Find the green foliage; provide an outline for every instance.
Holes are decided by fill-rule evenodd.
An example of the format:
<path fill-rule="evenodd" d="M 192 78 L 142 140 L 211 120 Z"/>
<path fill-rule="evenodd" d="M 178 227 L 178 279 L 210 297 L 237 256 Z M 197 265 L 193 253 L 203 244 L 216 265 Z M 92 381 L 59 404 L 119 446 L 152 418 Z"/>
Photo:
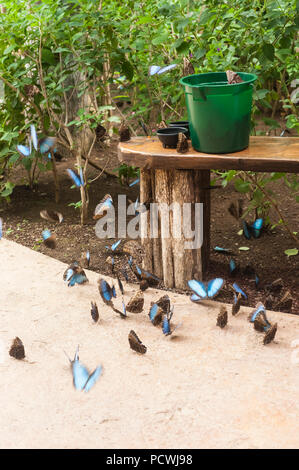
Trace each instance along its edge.
<path fill-rule="evenodd" d="M 78 145 L 77 134 L 88 127 L 93 131 L 98 124 L 116 123 L 121 112 L 115 110 L 115 103 L 130 98 L 131 104 L 121 117 L 135 125 L 141 118 L 152 129 L 162 119 L 186 119 L 184 93 L 179 81 L 183 73 L 183 57 L 189 57 L 197 73 L 231 70 L 257 73 L 258 77 L 255 88 L 252 118 L 252 130 L 255 134 L 257 120 L 263 118 L 269 132 L 278 129 L 277 115 L 284 119 L 286 128 L 299 130 L 296 84 L 299 77 L 298 46 L 299 9 L 297 0 L 242 0 L 199 0 L 161 0 L 144 2 L 108 0 L 48 0 L 36 2 L 6 0 L 0 4 L 7 9 L 0 17 L 0 78 L 4 85 L 4 97 L 0 102 L 0 194 L 8 199 L 13 187 L 8 175 L 16 164 L 36 164 L 20 158 L 14 147 L 25 139 L 29 123 L 34 123 L 41 134 L 57 136 L 59 143 L 75 151 Z M 250 198 L 250 209 L 266 216 L 275 198 L 270 189 L 277 180 L 282 180 L 298 201 L 298 182 L 296 176 L 290 178 L 283 174 L 247 174 L 231 170 L 221 174 L 223 187 L 233 180 L 236 189 Z M 177 62 L 178 67 L 165 74 L 148 76 L 149 65 L 166 65 Z M 75 93 L 80 104 L 75 116 L 70 116 L 70 99 Z M 121 166 L 118 174 L 122 181 L 130 179 L 132 170 Z M 107 99 L 111 91 L 112 101 Z"/>

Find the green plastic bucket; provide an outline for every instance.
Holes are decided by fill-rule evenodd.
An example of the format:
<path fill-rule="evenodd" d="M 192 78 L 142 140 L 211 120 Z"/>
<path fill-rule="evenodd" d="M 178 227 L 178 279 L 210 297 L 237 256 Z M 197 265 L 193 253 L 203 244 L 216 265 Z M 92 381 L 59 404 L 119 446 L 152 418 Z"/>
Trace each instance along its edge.
<path fill-rule="evenodd" d="M 196 74 L 183 77 L 180 81 L 184 88 L 186 100 L 192 145 L 195 150 L 206 153 L 227 153 L 236 152 L 247 148 L 249 144 L 250 126 L 250 121 L 252 102 L 253 83 L 258 77 L 254 74 L 237 72 L 244 82 L 235 84 L 228 84 L 225 72 L 212 73 Z"/>

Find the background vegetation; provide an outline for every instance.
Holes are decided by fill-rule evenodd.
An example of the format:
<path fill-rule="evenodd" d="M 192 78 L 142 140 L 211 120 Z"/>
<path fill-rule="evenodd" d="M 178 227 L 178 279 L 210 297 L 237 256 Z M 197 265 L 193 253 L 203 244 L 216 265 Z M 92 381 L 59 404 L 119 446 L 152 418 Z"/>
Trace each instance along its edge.
<path fill-rule="evenodd" d="M 24 165 L 29 175 L 33 165 L 40 171 L 53 170 L 56 189 L 56 198 L 60 197 L 54 159 L 45 161 L 41 155 L 35 154 L 29 159 L 23 159 L 16 150 L 17 143 L 26 143 L 29 125 L 34 123 L 40 135 L 52 135 L 57 137 L 59 144 L 74 156 L 78 167 L 83 167 L 85 178 L 88 159 L 96 138 L 95 130 L 102 124 L 112 132 L 117 132 L 117 123 L 124 120 L 136 134 L 141 134 L 140 119 L 153 131 L 161 119 L 176 119 L 186 117 L 183 91 L 178 82 L 183 73 L 183 58 L 189 58 L 197 73 L 228 70 L 252 72 L 258 74 L 252 117 L 252 132 L 256 133 L 256 121 L 262 118 L 269 131 L 282 127 L 299 131 L 298 108 L 299 67 L 298 62 L 298 50 L 299 2 L 295 0 L 242 0 L 170 0 L 124 1 L 110 0 L 47 0 L 40 2 L 20 0 L 1 2 L 2 13 L 0 19 L 0 79 L 3 85 L 3 96 L 0 107 L 0 196 L 7 201 L 13 189 L 11 175 L 17 165 Z M 268 185 L 281 178 L 299 202 L 297 175 L 289 176 L 283 173 L 263 174 L 250 174 L 231 171 L 220 174 L 224 185 L 233 179 L 237 190 L 250 195 L 250 208 L 266 215 L 269 207 L 277 204 L 274 193 L 268 192 Z M 148 77 L 149 65 L 165 65 L 176 62 L 179 66 L 165 75 Z M 86 210 L 88 203 L 88 183 L 85 179 L 85 186 L 81 188 L 81 199 Z M 122 101 L 131 103 L 124 111 L 117 105 Z M 284 223 L 284 218 L 280 213 L 277 223 Z M 82 222 L 86 215 L 81 213 Z"/>

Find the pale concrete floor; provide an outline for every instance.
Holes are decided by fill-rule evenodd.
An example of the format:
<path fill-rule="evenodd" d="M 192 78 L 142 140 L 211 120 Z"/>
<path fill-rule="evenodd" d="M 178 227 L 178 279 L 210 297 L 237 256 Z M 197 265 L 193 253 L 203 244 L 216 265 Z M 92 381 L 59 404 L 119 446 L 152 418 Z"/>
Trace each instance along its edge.
<path fill-rule="evenodd" d="M 270 319 L 278 322 L 278 331 L 274 342 L 266 346 L 262 344 L 263 335 L 255 332 L 246 319 L 250 309 L 243 308 L 237 319 L 229 315 L 229 323 L 224 331 L 215 326 L 219 305 L 213 301 L 202 305 L 192 304 L 187 296 L 175 294 L 170 295 L 175 306 L 173 322 L 184 321 L 174 338 L 165 337 L 159 328 L 154 328 L 147 317 L 150 301 L 157 299 L 164 293 L 151 289 L 145 292 L 145 313 L 131 315 L 124 321 L 101 301 L 97 287 L 98 274 L 88 271 L 89 285 L 68 288 L 61 278 L 66 266 L 60 262 L 2 238 L 0 242 L 1 290 L 0 299 L 0 403 L 0 448 L 7 448 L 271 448 L 299 447 L 299 411 L 298 398 L 299 376 L 299 342 L 296 350 L 293 341 L 299 340 L 299 317 L 269 312 Z M 74 391 L 71 372 L 63 350 L 72 356 L 80 343 L 80 360 L 92 370 L 100 362 L 104 368 L 104 374 L 89 393 Z M 24 341 L 27 361 L 18 361 L 8 355 L 9 346 L 16 335 Z M 133 328 L 149 350 L 143 357 L 129 349 L 127 335 Z M 101 322 L 93 325 L 90 315 L 90 300 L 98 302 Z M 126 302 L 137 286 L 127 285 Z"/>

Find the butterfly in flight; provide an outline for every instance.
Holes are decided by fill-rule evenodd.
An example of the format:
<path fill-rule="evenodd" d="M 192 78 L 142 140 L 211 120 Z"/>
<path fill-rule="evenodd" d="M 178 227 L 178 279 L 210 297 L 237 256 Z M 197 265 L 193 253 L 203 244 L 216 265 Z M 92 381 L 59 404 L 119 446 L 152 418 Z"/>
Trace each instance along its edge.
<path fill-rule="evenodd" d="M 79 172 L 77 175 L 72 169 L 67 169 L 67 172 L 70 177 L 73 181 L 77 187 L 84 187 L 84 180 L 82 167 L 80 167 Z"/>
<path fill-rule="evenodd" d="M 48 152 L 53 148 L 56 142 L 56 138 L 52 137 L 46 137 L 38 141 L 38 139 L 35 126 L 32 124 L 30 125 L 31 135 L 29 139 L 29 147 L 24 145 L 17 145 L 17 149 L 21 155 L 25 156 L 26 157 L 32 154 L 32 148 L 31 143 L 33 143 L 33 147 L 37 152 L 39 150 L 42 154 Z"/>
<path fill-rule="evenodd" d="M 172 64 L 164 67 L 156 66 L 154 65 L 149 67 L 149 75 L 152 76 L 158 74 L 156 75 L 160 75 L 177 67 L 177 64 Z"/>
<path fill-rule="evenodd" d="M 190 296 L 191 301 L 196 302 L 206 299 L 212 299 L 218 295 L 224 283 L 224 279 L 220 278 L 216 278 L 208 282 L 203 282 L 195 280 L 189 280 L 188 285 L 194 293 Z"/>
<path fill-rule="evenodd" d="M 68 357 L 66 353 L 65 353 L 69 360 L 71 364 L 72 371 L 73 377 L 73 383 L 76 390 L 87 392 L 93 387 L 98 379 L 102 373 L 102 365 L 98 366 L 91 374 L 84 365 L 80 363 L 78 354 L 79 350 L 79 346 L 78 345 L 73 361 Z"/>
<path fill-rule="evenodd" d="M 60 223 L 64 220 L 63 215 L 59 212 L 45 209 L 40 211 L 40 217 L 44 219 L 52 222 L 56 222 Z"/>
<path fill-rule="evenodd" d="M 233 286 L 234 291 L 238 293 L 238 294 L 240 293 L 244 299 L 247 299 L 248 298 L 245 292 L 240 288 L 236 282 L 234 282 L 232 288 Z"/>
<path fill-rule="evenodd" d="M 122 240 L 121 239 L 119 240 L 111 245 L 112 246 L 105 245 L 105 248 L 108 250 L 110 250 L 114 252 L 116 249 L 120 244 Z"/>
<path fill-rule="evenodd" d="M 146 346 L 143 344 L 137 335 L 134 331 L 135 330 L 131 330 L 128 336 L 128 339 L 130 347 L 135 351 L 140 354 L 145 354 L 147 350 Z"/>
<path fill-rule="evenodd" d="M 49 230 L 44 230 L 42 233 L 43 240 L 45 245 L 49 248 L 54 249 L 56 248 L 56 235 L 51 233 Z"/>

